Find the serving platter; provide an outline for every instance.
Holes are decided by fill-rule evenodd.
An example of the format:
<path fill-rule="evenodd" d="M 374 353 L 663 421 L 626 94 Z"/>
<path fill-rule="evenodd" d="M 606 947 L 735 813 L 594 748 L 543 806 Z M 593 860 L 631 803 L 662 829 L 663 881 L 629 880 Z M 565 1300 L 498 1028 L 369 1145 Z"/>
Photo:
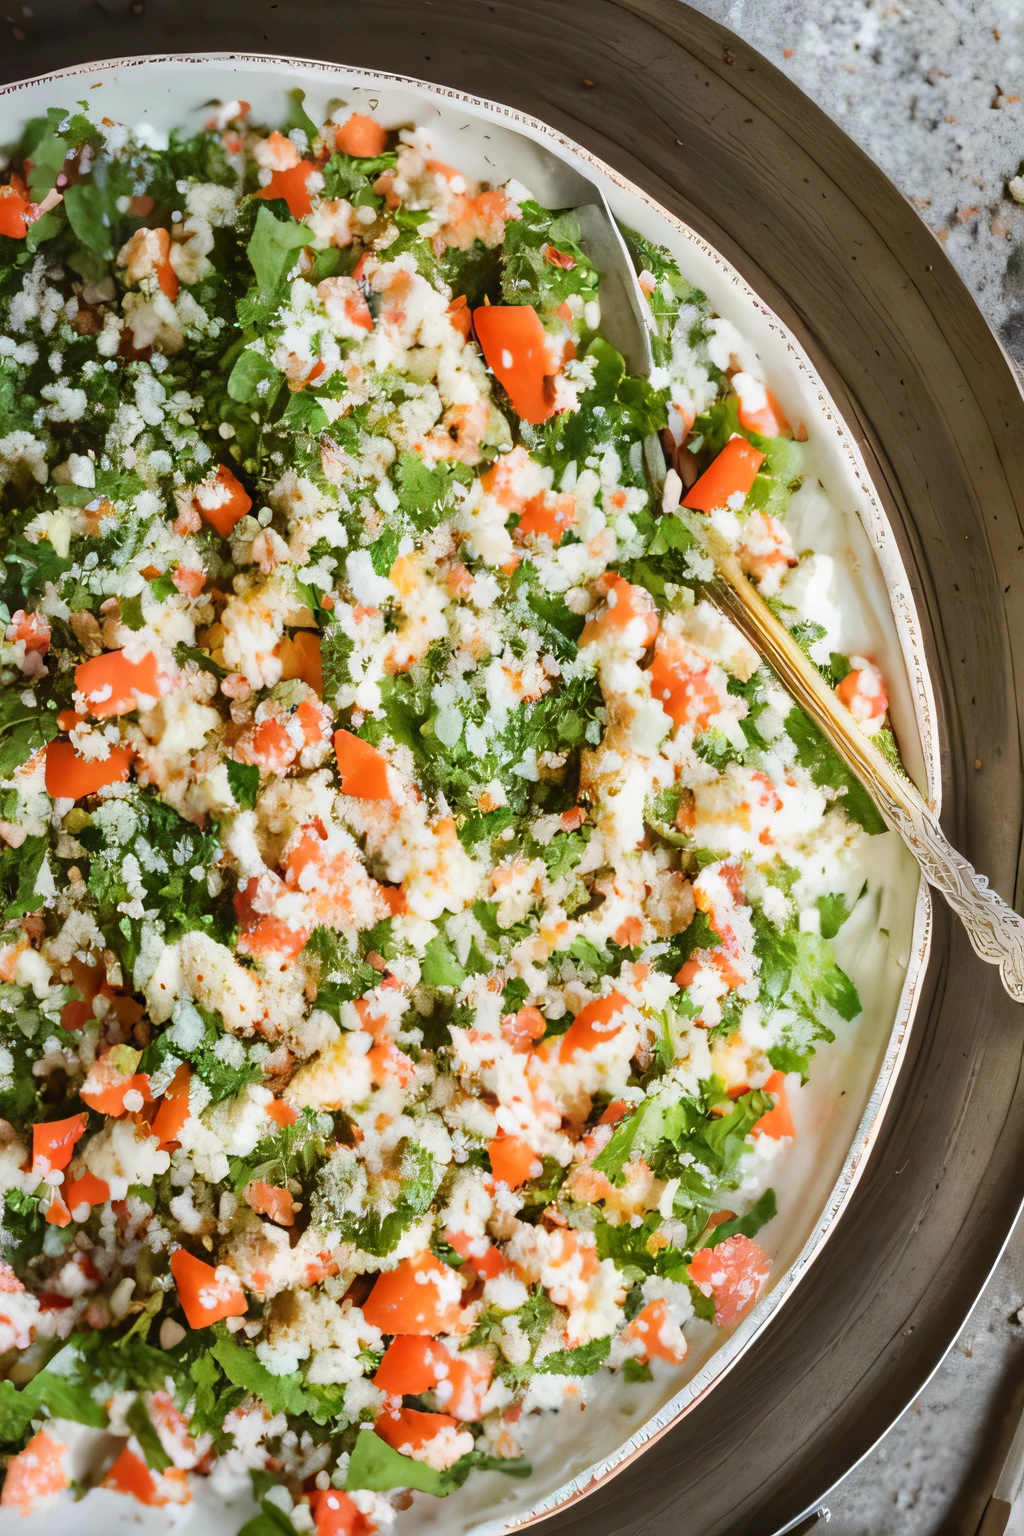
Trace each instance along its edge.
<path fill-rule="evenodd" d="M 1020 399 L 997 349 L 939 252 L 889 186 L 764 64 L 681 7 L 594 5 L 582 38 L 571 6 L 382 5 L 368 18 L 336 6 L 334 40 L 315 4 L 303 10 L 318 49 L 355 63 L 402 69 L 497 96 L 555 123 L 631 176 L 728 256 L 807 347 L 847 421 L 858 425 L 916 589 L 936 684 L 948 829 L 1010 895 L 1021 831 L 1019 748 L 1009 644 L 1019 520 L 1006 479 L 1019 452 Z M 683 1511 L 694 1530 L 768 1530 L 789 1520 L 865 1447 L 926 1374 L 963 1315 L 1008 1228 L 1017 1197 L 1009 1173 L 1022 1130 L 1013 1095 L 1020 1063 L 1020 1023 L 941 914 L 923 1008 L 889 1122 L 847 1216 L 787 1308 L 694 1414 L 588 1503 L 557 1518 L 566 1529 L 582 1518 L 637 1532 Z M 101 39 L 125 47 L 103 21 L 74 31 L 78 58 L 102 54 Z M 182 49 L 246 41 L 241 15 L 227 37 L 181 31 L 174 44 Z M 30 44 L 15 72 L 25 74 L 61 59 Z M 159 8 L 148 19 L 147 47 L 165 45 Z M 295 47 L 294 8 L 287 31 L 262 46 Z M 548 64 L 540 79 L 525 51 L 531 43 Z M 859 210 L 863 202 L 880 221 L 877 235 Z M 983 749 L 966 734 L 965 720 L 982 732 Z"/>

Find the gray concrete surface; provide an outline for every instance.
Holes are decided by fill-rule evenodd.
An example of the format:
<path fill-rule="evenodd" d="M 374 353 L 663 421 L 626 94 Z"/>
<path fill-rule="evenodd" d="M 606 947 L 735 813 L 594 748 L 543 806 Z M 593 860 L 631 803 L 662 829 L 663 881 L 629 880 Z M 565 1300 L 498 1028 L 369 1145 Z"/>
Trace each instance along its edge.
<path fill-rule="evenodd" d="M 1011 198 L 1007 186 L 1024 162 L 1024 0 L 690 0 L 696 7 L 739 33 L 789 75 L 865 149 L 896 183 L 947 250 L 988 319 L 1024 370 L 1024 209 Z M 1024 1402 L 1024 1323 L 1017 1315 L 1024 1302 L 1024 1229 L 1019 1229 L 969 1324 L 935 1377 L 887 1437 L 826 1501 L 831 1519 L 817 1528 L 837 1536 L 973 1536 L 981 1493 L 990 1488 L 1007 1428 Z M 1024 1536 L 1023 1508 L 1016 1513 L 1006 1536 Z"/>

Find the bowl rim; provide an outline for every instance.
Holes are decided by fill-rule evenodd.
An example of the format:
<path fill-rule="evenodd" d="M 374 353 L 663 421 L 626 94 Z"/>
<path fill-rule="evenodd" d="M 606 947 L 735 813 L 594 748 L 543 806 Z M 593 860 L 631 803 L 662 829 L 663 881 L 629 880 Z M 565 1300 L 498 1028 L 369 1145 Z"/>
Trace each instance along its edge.
<path fill-rule="evenodd" d="M 844 456 L 858 491 L 855 512 L 881 569 L 911 696 L 924 769 L 926 798 L 935 812 L 941 811 L 942 779 L 936 704 L 916 602 L 893 530 L 857 442 L 801 343 L 741 273 L 714 245 L 615 167 L 550 124 L 506 104 L 417 77 L 307 57 L 231 49 L 117 56 L 82 63 L 0 84 L 0 101 L 32 88 L 84 76 L 158 66 L 191 71 L 209 66 L 257 68 L 270 74 L 287 68 L 293 85 L 300 70 L 322 78 L 341 77 L 358 88 L 398 88 L 438 100 L 522 134 L 571 165 L 583 162 L 588 176 L 602 178 L 625 195 L 639 199 L 682 240 L 699 251 L 718 268 L 748 311 L 751 305 L 784 342 L 790 361 L 812 390 L 818 407 L 817 427 L 826 426 Z M 881 1063 L 841 1169 L 800 1252 L 742 1323 L 722 1341 L 685 1385 L 617 1447 L 519 1515 L 476 1522 L 472 1536 L 496 1536 L 524 1528 L 572 1506 L 611 1480 L 698 1406 L 759 1338 L 821 1253 L 860 1180 L 882 1127 L 907 1051 L 933 941 L 933 899 L 922 874 L 919 879 L 903 984 Z"/>

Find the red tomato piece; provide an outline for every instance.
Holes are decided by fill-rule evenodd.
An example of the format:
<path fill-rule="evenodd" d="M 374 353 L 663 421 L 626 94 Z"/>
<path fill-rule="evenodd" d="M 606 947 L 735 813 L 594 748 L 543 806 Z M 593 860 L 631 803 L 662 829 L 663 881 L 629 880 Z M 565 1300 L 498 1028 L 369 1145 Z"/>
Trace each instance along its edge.
<path fill-rule="evenodd" d="M 460 1316 L 461 1287 L 457 1273 L 426 1250 L 417 1256 L 405 1259 L 394 1269 L 380 1275 L 362 1308 L 366 1321 L 388 1334 L 438 1335 L 453 1332 Z"/>
<path fill-rule="evenodd" d="M 716 1245 L 698 1250 L 688 1268 L 691 1279 L 714 1298 L 716 1311 L 715 1320 L 718 1326 L 730 1326 L 742 1319 L 756 1303 L 770 1275 L 771 1260 L 760 1246 L 740 1233 Z"/>
<path fill-rule="evenodd" d="M 244 1315 L 248 1309 L 245 1296 L 237 1277 L 225 1269 L 217 1270 L 180 1247 L 171 1255 L 170 1266 L 181 1304 L 190 1327 L 196 1329 L 208 1326 L 225 1318 Z"/>
<path fill-rule="evenodd" d="M 433 1389 L 448 1367 L 450 1359 L 448 1351 L 432 1337 L 425 1335 L 396 1335 L 387 1348 L 373 1379 L 374 1385 L 389 1396 L 418 1395 Z"/>
<path fill-rule="evenodd" d="M 538 425 L 554 414 L 553 391 L 548 381 L 555 370 L 546 345 L 546 332 L 535 310 L 529 304 L 508 306 L 488 305 L 473 310 L 473 323 L 486 362 L 505 389 L 519 418 Z"/>

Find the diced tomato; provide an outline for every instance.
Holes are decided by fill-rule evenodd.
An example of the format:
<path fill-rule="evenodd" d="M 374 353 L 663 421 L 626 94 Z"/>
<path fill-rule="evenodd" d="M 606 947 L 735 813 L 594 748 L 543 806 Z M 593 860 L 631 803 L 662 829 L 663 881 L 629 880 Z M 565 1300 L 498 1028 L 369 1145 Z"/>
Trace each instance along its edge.
<path fill-rule="evenodd" d="M 40 1502 L 54 1496 L 70 1485 L 64 1462 L 67 1448 L 63 1443 L 53 1438 L 44 1430 L 39 1430 L 31 1438 L 22 1451 L 11 1457 L 7 1464 L 5 1479 L 0 1497 L 0 1506 L 17 1508 L 23 1516 L 30 1516 Z"/>
<path fill-rule="evenodd" d="M 31 203 L 19 195 L 15 189 L 9 185 L 0 186 L 0 235 L 16 239 L 24 239 L 28 226 L 32 221 Z"/>
<path fill-rule="evenodd" d="M 446 1427 L 458 1429 L 458 1420 L 447 1414 L 426 1412 L 409 1408 L 403 1408 L 393 1411 L 385 1410 L 374 1424 L 374 1430 L 384 1441 L 402 1454 L 413 1455 L 422 1450 Z"/>
<path fill-rule="evenodd" d="M 336 130 L 335 139 L 337 148 L 343 153 L 355 158 L 375 158 L 384 151 L 387 139 L 386 130 L 372 116 L 355 112 Z"/>
<path fill-rule="evenodd" d="M 434 1388 L 443 1373 L 447 1371 L 450 1359 L 447 1349 L 428 1335 L 396 1335 L 388 1346 L 373 1379 L 374 1385 L 389 1396 L 419 1395 Z"/>
<path fill-rule="evenodd" d="M 753 1136 L 764 1135 L 776 1140 L 788 1137 L 795 1137 L 796 1133 L 788 1098 L 785 1073 L 776 1070 L 763 1085 L 763 1091 L 774 1095 L 776 1099 L 775 1107 L 764 1115 L 755 1124 L 752 1131 Z"/>
<path fill-rule="evenodd" d="M 544 328 L 533 306 L 525 305 L 486 305 L 473 310 L 473 322 L 486 362 L 505 389 L 519 418 L 538 425 L 555 413 L 553 391 L 548 381 L 554 370 L 547 348 Z"/>
<path fill-rule="evenodd" d="M 298 679 L 305 682 L 321 697 L 323 692 L 323 673 L 320 636 L 310 631 L 299 629 L 292 638 L 284 637 L 279 644 L 278 653 L 282 663 L 282 680 Z"/>
<path fill-rule="evenodd" d="M 177 1069 L 161 1100 L 155 1117 L 150 1126 L 151 1135 L 157 1138 L 161 1148 L 165 1149 L 176 1144 L 189 1115 L 189 1099 L 191 1079 L 191 1069 L 183 1062 Z"/>
<path fill-rule="evenodd" d="M 644 650 L 653 643 L 658 634 L 659 622 L 657 610 L 649 593 L 644 588 L 631 584 L 615 572 L 607 572 L 599 581 L 597 588 L 606 601 L 587 618 L 578 644 L 582 647 L 599 641 L 624 643 L 632 648 Z"/>
<path fill-rule="evenodd" d="M 368 742 L 346 730 L 337 730 L 334 735 L 334 744 L 343 793 L 357 798 L 369 800 L 392 800 L 388 781 L 387 759 Z"/>
<path fill-rule="evenodd" d="M 556 545 L 560 542 L 565 533 L 576 524 L 578 513 L 577 501 L 572 494 L 554 494 L 550 492 L 542 492 L 527 501 L 521 514 L 517 531 L 524 536 L 547 536 Z"/>
<path fill-rule="evenodd" d="M 129 661 L 124 650 L 104 653 L 78 665 L 75 670 L 75 689 L 84 696 L 86 709 L 95 718 L 100 719 L 132 712 L 140 707 L 140 695 L 148 699 L 158 699 L 166 690 L 155 653 L 146 651 L 139 661 Z"/>
<path fill-rule="evenodd" d="M 294 1226 L 293 1196 L 287 1189 L 272 1185 L 262 1180 L 256 1180 L 245 1190 L 245 1198 L 251 1209 L 258 1214 L 267 1216 L 278 1225 L 288 1227 Z"/>
<path fill-rule="evenodd" d="M 501 1135 L 489 1143 L 488 1152 L 495 1181 L 504 1182 L 511 1189 L 516 1189 L 540 1172 L 541 1165 L 535 1153 L 526 1141 L 516 1136 Z"/>
<path fill-rule="evenodd" d="M 108 1183 L 87 1170 L 80 1175 L 69 1177 L 61 1191 L 72 1218 L 76 1220 L 83 1219 L 75 1214 L 85 1207 L 90 1207 L 107 1203 L 110 1199 L 110 1189 Z"/>
<path fill-rule="evenodd" d="M 317 1489 L 310 1494 L 310 1505 L 313 1515 L 317 1536 L 370 1536 L 376 1529 L 346 1492 L 332 1488 L 323 1490 Z"/>
<path fill-rule="evenodd" d="M 559 1054 L 561 1061 L 569 1061 L 579 1051 L 590 1051 L 602 1042 L 617 1035 L 627 1022 L 623 1011 L 629 1006 L 626 998 L 620 992 L 614 991 L 606 996 L 594 999 L 583 1007 L 561 1039 Z"/>
<path fill-rule="evenodd" d="M 178 565 L 173 572 L 172 581 L 179 593 L 188 597 L 193 598 L 200 595 L 206 582 L 206 574 L 204 570 Z"/>
<path fill-rule="evenodd" d="M 768 438 L 792 435 L 792 431 L 783 409 L 774 394 L 759 381 L 744 373 L 735 375 L 732 382 L 736 393 L 738 406 L 737 413 L 739 424 L 744 430 Z"/>
<path fill-rule="evenodd" d="M 127 780 L 135 754 L 132 746 L 112 747 L 105 759 L 86 759 L 77 754 L 69 740 L 50 740 L 45 750 L 45 788 L 52 799 L 67 798 L 76 800 L 97 792 L 110 784 Z"/>
<path fill-rule="evenodd" d="M 282 1129 L 294 1124 L 298 1117 L 298 1112 L 291 1106 L 280 1100 L 275 1099 L 265 1106 L 266 1113 Z"/>
<path fill-rule="evenodd" d="M 425 1250 L 417 1256 L 405 1259 L 394 1269 L 379 1276 L 362 1309 L 367 1322 L 385 1333 L 431 1335 L 453 1332 L 460 1316 L 461 1287 L 456 1272 Z"/>
<path fill-rule="evenodd" d="M 193 507 L 223 538 L 228 538 L 236 525 L 249 511 L 252 505 L 252 500 L 231 470 L 226 465 L 221 465 L 197 487 L 192 502 Z"/>
<path fill-rule="evenodd" d="M 708 468 L 698 479 L 684 498 L 682 506 L 707 513 L 733 505 L 733 500 L 738 497 L 741 505 L 751 489 L 765 455 L 745 438 L 737 436 L 730 439 Z"/>
<path fill-rule="evenodd" d="M 476 1422 L 483 1417 L 484 1401 L 492 1380 L 493 1362 L 490 1355 L 484 1349 L 468 1349 L 450 1353 L 447 1373 L 435 1388 L 437 1402 L 442 1409 L 464 1423 Z"/>
<path fill-rule="evenodd" d="M 33 1143 L 32 1172 L 40 1177 L 53 1170 L 65 1170 L 70 1162 L 76 1145 L 86 1129 L 86 1115 L 80 1113 L 63 1120 L 34 1124 L 33 1129 Z"/>
<path fill-rule="evenodd" d="M 698 1250 L 688 1267 L 690 1278 L 706 1292 L 713 1296 L 716 1310 L 715 1321 L 718 1326 L 732 1326 L 750 1311 L 758 1299 L 770 1274 L 771 1260 L 757 1244 L 742 1234 L 737 1234 L 716 1245 Z"/>
<path fill-rule="evenodd" d="M 245 1295 L 236 1277 L 229 1271 L 217 1269 L 197 1258 L 184 1249 L 179 1247 L 171 1256 L 170 1267 L 182 1307 L 190 1327 L 196 1329 L 208 1326 L 225 1318 L 244 1315 L 247 1310 Z"/>
<path fill-rule="evenodd" d="M 281 199 L 286 203 L 293 218 L 300 220 L 312 213 L 312 200 L 308 182 L 317 169 L 313 162 L 301 159 L 297 164 L 286 169 L 274 171 L 268 184 L 256 192 L 255 197 L 266 200 Z"/>

